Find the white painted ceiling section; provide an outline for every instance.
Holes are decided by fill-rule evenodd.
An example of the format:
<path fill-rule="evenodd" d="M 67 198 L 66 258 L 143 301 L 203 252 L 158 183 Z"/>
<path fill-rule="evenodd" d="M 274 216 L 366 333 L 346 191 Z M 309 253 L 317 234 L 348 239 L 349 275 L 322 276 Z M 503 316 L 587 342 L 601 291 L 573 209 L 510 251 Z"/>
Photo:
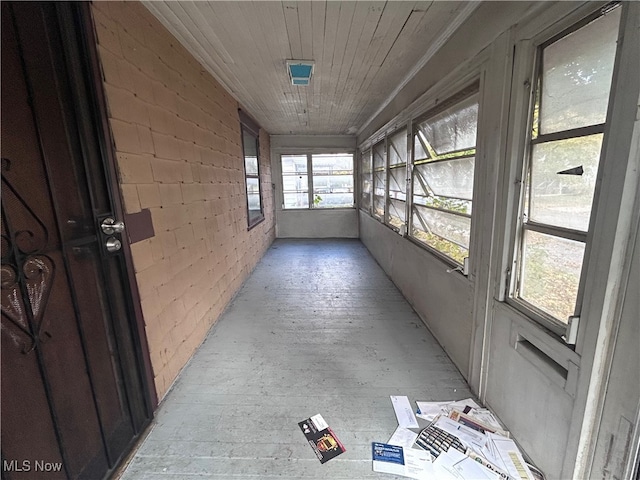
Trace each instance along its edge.
<path fill-rule="evenodd" d="M 240 103 L 270 134 L 353 135 L 362 130 L 393 98 L 471 14 L 480 2 L 430 1 L 347 2 L 331 1 L 147 1 L 143 3 L 195 57 Z M 314 73 L 309 86 L 291 86 L 286 67 L 286 59 L 315 60 Z"/>

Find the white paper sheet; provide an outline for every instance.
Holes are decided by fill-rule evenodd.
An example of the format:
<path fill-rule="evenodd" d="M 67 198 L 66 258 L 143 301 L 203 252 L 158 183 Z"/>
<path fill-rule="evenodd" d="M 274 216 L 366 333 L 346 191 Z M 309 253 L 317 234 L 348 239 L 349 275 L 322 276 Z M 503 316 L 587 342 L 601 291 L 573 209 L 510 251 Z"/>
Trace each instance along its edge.
<path fill-rule="evenodd" d="M 453 448 L 451 448 L 446 452 L 441 453 L 433 463 L 433 468 L 437 477 L 441 478 L 445 477 L 444 472 L 449 475 L 451 479 L 462 480 L 500 480 L 500 476 L 494 472 L 486 468 L 479 463 Z"/>
<path fill-rule="evenodd" d="M 458 437 L 463 444 L 478 453 L 482 453 L 483 452 L 487 442 L 487 436 L 479 432 L 454 421 L 450 418 L 440 416 L 433 425 L 439 428 Z"/>
<path fill-rule="evenodd" d="M 488 440 L 485 448 L 482 452 L 487 459 L 506 472 L 512 479 L 533 480 L 535 479 L 526 464 L 516 444 L 511 439 L 498 435 L 489 433 L 487 436 Z"/>
<path fill-rule="evenodd" d="M 414 443 L 418 436 L 418 434 L 414 432 L 403 427 L 399 426 L 391 437 L 387 442 L 387 444 L 392 445 L 403 447 L 403 449 L 411 449 Z"/>
<path fill-rule="evenodd" d="M 429 421 L 433 421 L 437 416 L 444 413 L 444 408 L 452 402 L 424 402 L 418 401 L 416 402 L 418 409 L 416 416 L 424 419 Z"/>
<path fill-rule="evenodd" d="M 407 396 L 390 396 L 392 403 L 398 422 L 399 426 L 406 428 L 420 428 L 412 409 L 411 405 Z"/>
<path fill-rule="evenodd" d="M 318 414 L 311 417 L 310 418 L 310 419 L 314 424 L 317 430 L 319 431 L 328 428 L 328 425 L 324 419 L 321 415 L 322 414 Z"/>
<path fill-rule="evenodd" d="M 457 409 L 463 411 L 466 406 L 473 408 L 481 408 L 473 399 L 469 398 L 465 400 L 441 402 L 429 402 L 417 401 L 418 411 L 417 416 L 426 420 L 432 421 L 439 415 L 447 416 L 453 409 Z"/>

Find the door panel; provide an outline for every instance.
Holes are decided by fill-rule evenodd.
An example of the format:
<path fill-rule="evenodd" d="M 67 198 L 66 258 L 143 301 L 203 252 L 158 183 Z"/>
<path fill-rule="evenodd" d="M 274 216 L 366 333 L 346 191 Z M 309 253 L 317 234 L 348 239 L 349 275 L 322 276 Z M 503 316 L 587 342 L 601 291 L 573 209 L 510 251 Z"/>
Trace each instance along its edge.
<path fill-rule="evenodd" d="M 2 2 L 2 266 L 1 302 L 2 310 L 2 454 L 6 478 L 102 478 L 117 464 L 150 418 L 139 362 L 121 252 L 109 254 L 104 247 L 107 237 L 98 226 L 103 218 L 113 215 L 105 171 L 97 145 L 95 125 L 91 123 L 87 89 L 77 72 L 83 69 L 70 64 L 78 59 L 79 48 L 60 36 L 74 30 L 70 5 Z M 35 471 L 35 461 L 62 462 L 61 471 L 56 474 Z"/>

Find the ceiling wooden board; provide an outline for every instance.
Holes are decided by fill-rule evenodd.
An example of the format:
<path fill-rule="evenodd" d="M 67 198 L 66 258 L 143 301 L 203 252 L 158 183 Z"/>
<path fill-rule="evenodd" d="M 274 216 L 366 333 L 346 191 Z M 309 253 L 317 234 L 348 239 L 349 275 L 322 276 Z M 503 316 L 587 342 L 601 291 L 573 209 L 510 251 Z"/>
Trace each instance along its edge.
<path fill-rule="evenodd" d="M 270 133 L 320 135 L 355 134 L 407 78 L 427 53 L 431 44 L 442 42 L 442 37 L 451 34 L 447 26 L 458 23 L 470 13 L 466 2 L 430 1 L 349 2 L 317 1 L 165 1 L 143 2 L 146 6 L 176 37 L 236 98 L 247 111 Z M 316 63 L 310 86 L 291 86 L 286 69 L 286 59 L 312 60 Z"/>

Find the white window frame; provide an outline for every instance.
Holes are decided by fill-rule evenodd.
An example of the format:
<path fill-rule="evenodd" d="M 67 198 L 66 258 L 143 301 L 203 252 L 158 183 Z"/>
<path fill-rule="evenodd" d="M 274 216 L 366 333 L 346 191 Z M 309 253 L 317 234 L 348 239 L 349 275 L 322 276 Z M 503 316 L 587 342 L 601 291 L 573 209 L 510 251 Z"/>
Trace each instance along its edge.
<path fill-rule="evenodd" d="M 481 111 L 482 107 L 481 82 L 476 80 L 449 97 L 437 107 L 433 108 L 418 116 L 413 120 L 410 139 L 411 145 L 410 168 L 410 188 L 408 194 L 409 211 L 407 221 L 407 234 L 412 241 L 433 253 L 449 264 L 460 269 L 463 273 L 468 274 L 469 267 L 468 263 L 472 255 L 474 232 L 474 210 L 469 214 L 462 215 L 470 220 L 468 256 L 460 264 L 454 258 L 436 248 L 421 241 L 411 234 L 413 229 L 414 189 L 414 181 L 416 177 L 413 171 L 415 167 L 415 150 L 414 145 L 417 128 L 419 123 L 437 115 L 449 108 L 454 107 L 470 97 L 477 96 L 478 100 L 478 110 L 474 159 L 478 157 L 479 132 L 481 127 Z M 477 170 L 475 166 L 476 160 L 474 160 L 474 173 L 472 198 L 470 202 L 472 206 L 475 202 L 477 187 Z"/>
<path fill-rule="evenodd" d="M 280 177 L 280 184 L 282 188 L 282 193 L 281 203 L 283 211 L 308 210 L 348 210 L 357 208 L 358 202 L 358 196 L 359 189 L 357 183 L 358 176 L 356 174 L 357 170 L 357 156 L 354 151 L 346 149 L 340 149 L 336 150 L 330 149 L 312 149 L 308 150 L 300 150 L 282 151 L 278 153 Z M 312 157 L 315 155 L 334 155 L 336 154 L 350 155 L 352 158 L 352 164 L 351 175 L 353 182 L 353 189 L 352 193 L 353 199 L 351 206 L 329 207 L 331 206 L 321 207 L 314 206 L 313 173 Z M 307 157 L 307 163 L 308 207 L 303 207 L 287 208 L 285 205 L 284 196 L 285 192 L 283 179 L 285 175 L 282 169 L 282 157 L 288 157 L 291 156 Z"/>
<path fill-rule="evenodd" d="M 576 345 L 578 321 L 564 325 L 549 314 L 522 299 L 517 298 L 518 272 L 520 267 L 523 233 L 525 229 L 522 219 L 530 156 L 532 124 L 536 90 L 534 84 L 538 77 L 541 52 L 543 48 L 584 26 L 597 17 L 600 11 L 607 6 L 600 5 L 590 10 L 556 23 L 529 39 L 516 42 L 513 84 L 516 88 L 512 94 L 517 96 L 512 108 L 514 116 L 508 121 L 512 132 L 510 159 L 513 171 L 511 201 L 510 210 L 505 232 L 507 236 L 505 253 L 507 267 L 501 280 L 499 299 L 526 316 L 558 340 L 571 345 Z M 585 283 L 587 282 L 589 261 L 594 233 L 593 229 L 601 187 L 600 180 L 602 173 L 599 168 L 592 206 L 590 221 L 587 233 L 575 232 L 570 229 L 557 229 L 567 231 L 565 238 L 584 241 L 585 249 L 574 314 L 575 318 L 579 320 L 584 299 Z M 600 159 L 601 164 L 606 147 L 609 117 L 612 104 L 610 91 L 606 122 L 602 125 L 603 140 Z M 614 68 L 614 75 L 619 66 L 616 61 Z M 585 130 L 598 130 L 586 126 Z"/>
<path fill-rule="evenodd" d="M 359 209 L 371 214 L 372 203 L 373 199 L 373 176 L 372 153 L 372 148 L 370 147 L 363 151 L 361 150 L 358 156 L 358 176 L 359 180 L 358 185 L 359 199 L 358 203 Z M 367 179 L 370 184 L 370 190 L 367 194 L 364 190 L 364 183 Z M 365 198 L 367 198 L 366 204 L 365 206 Z M 364 169 L 366 165 L 367 170 Z"/>

